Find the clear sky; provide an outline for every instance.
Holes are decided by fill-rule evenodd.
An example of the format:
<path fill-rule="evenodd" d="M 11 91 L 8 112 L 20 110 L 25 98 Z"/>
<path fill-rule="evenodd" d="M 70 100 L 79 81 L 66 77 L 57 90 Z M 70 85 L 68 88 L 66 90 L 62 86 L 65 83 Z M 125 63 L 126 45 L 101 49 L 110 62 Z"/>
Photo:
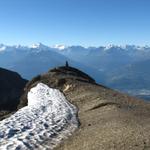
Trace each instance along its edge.
<path fill-rule="evenodd" d="M 122 45 L 127 44 L 146 45 L 150 45 L 150 0 L 0 0 L 0 43 L 12 45 L 17 44 L 28 45 L 39 42 L 49 45 L 61 44 L 70 45 L 97 46 L 112 44 Z"/>

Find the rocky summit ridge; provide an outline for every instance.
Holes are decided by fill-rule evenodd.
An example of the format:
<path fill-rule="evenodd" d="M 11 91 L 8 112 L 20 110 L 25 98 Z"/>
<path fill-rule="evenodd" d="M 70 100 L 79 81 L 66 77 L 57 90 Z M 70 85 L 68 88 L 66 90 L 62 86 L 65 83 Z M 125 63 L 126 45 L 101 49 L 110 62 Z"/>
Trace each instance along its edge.
<path fill-rule="evenodd" d="M 27 83 L 24 94 L 22 95 L 21 100 L 19 107 L 20 108 L 27 105 L 27 95 L 30 89 L 34 87 L 39 83 L 44 83 L 50 87 L 55 88 L 61 90 L 69 101 L 78 108 L 78 117 L 80 124 L 79 129 L 70 137 L 61 143 L 55 150 L 106 150 L 110 149 L 113 150 L 146 150 L 150 149 L 150 103 L 129 96 L 118 92 L 108 88 L 101 85 L 96 84 L 94 80 L 86 74 L 79 70 L 68 66 L 61 67 L 55 68 L 42 75 L 37 76 Z"/>

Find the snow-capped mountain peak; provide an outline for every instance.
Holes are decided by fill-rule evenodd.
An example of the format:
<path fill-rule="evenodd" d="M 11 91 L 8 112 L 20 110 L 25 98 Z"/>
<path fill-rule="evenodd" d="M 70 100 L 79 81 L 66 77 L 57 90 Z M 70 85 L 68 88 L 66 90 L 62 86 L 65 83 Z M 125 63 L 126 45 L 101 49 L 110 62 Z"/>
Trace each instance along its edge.
<path fill-rule="evenodd" d="M 63 50 L 68 47 L 64 45 L 55 45 L 53 48 L 61 50 Z"/>
<path fill-rule="evenodd" d="M 105 52 L 106 51 L 112 49 L 110 48 L 118 47 L 118 46 L 111 44 L 104 47 Z"/>
<path fill-rule="evenodd" d="M 5 51 L 6 50 L 6 46 L 2 44 L 0 46 L 0 51 Z"/>
<path fill-rule="evenodd" d="M 49 47 L 41 43 L 34 43 L 36 44 L 31 44 L 33 45 L 29 46 L 29 48 L 36 49 L 47 49 Z"/>

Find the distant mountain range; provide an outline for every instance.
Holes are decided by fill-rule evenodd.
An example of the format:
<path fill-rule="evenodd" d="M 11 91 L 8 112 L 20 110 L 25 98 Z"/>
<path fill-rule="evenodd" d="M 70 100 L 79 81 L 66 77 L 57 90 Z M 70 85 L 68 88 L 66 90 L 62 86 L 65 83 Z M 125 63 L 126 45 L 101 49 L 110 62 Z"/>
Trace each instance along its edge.
<path fill-rule="evenodd" d="M 21 74 L 25 78 L 30 79 L 36 75 L 46 72 L 48 69 L 65 64 L 65 60 L 69 62 L 69 64 L 82 70 L 90 75 L 95 78 L 97 82 L 107 85 L 109 87 L 117 89 L 123 91 L 127 92 L 133 95 L 143 96 L 149 99 L 150 91 L 150 81 L 149 77 L 150 73 L 149 69 L 150 61 L 150 46 L 144 46 L 142 47 L 133 45 L 119 46 L 112 45 L 108 46 L 94 47 L 90 47 L 86 48 L 81 46 L 71 46 L 57 45 L 52 47 L 44 45 L 40 43 L 38 44 L 34 44 L 31 46 L 8 46 L 1 44 L 0 47 L 0 67 L 6 68 L 11 70 L 16 71 Z"/>

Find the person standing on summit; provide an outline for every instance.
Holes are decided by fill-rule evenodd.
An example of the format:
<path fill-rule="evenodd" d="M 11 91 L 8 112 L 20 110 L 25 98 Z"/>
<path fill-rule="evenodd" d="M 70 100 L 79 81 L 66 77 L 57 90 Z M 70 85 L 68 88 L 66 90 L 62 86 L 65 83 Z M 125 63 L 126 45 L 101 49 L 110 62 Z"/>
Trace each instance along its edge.
<path fill-rule="evenodd" d="M 66 65 L 64 66 L 69 67 L 68 61 L 66 61 Z"/>

